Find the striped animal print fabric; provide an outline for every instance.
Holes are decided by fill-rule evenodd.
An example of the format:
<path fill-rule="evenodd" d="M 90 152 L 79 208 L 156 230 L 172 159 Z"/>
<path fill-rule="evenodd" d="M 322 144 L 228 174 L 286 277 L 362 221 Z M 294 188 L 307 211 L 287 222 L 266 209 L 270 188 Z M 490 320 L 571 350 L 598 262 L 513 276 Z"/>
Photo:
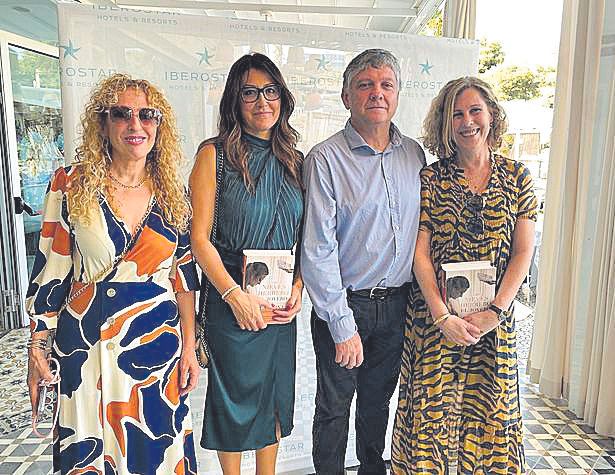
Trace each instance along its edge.
<path fill-rule="evenodd" d="M 458 473 L 490 475 L 523 473 L 524 469 L 521 416 L 519 402 L 515 326 L 514 318 L 510 317 L 496 329 L 483 336 L 477 344 L 466 347 L 458 346 L 446 339 L 435 325 L 418 286 L 414 281 L 411 290 L 402 364 L 398 409 L 395 420 L 392 451 L 393 474 L 449 474 L 449 466 L 456 464 Z M 443 263 L 476 260 L 489 260 L 497 269 L 498 287 L 511 257 L 513 232 L 518 219 L 536 220 L 536 203 L 530 174 L 523 164 L 495 155 L 491 157 L 492 172 L 487 188 L 482 194 L 485 205 L 481 214 L 485 224 L 483 235 L 473 235 L 466 223 L 476 213 L 465 206 L 471 193 L 462 169 L 449 160 L 441 160 L 423 169 L 421 173 L 421 229 L 431 232 L 431 252 L 437 279 L 441 281 Z"/>
<path fill-rule="evenodd" d="M 55 173 L 46 196 L 39 248 L 34 265 L 27 297 L 27 306 L 33 332 L 57 328 L 53 351 L 61 366 L 59 423 L 54 440 L 53 464 L 55 474 L 197 474 L 190 410 L 187 396 L 180 396 L 178 361 L 183 347 L 175 294 L 196 288 L 196 275 L 187 234 L 181 234 L 166 222 L 155 202 L 138 238 L 125 257 L 110 274 L 78 296 L 58 315 L 69 291 L 81 288 L 120 254 L 130 239 L 129 231 L 102 197 L 89 225 L 70 224 L 66 204 L 66 190 L 75 168 L 62 168 Z"/>

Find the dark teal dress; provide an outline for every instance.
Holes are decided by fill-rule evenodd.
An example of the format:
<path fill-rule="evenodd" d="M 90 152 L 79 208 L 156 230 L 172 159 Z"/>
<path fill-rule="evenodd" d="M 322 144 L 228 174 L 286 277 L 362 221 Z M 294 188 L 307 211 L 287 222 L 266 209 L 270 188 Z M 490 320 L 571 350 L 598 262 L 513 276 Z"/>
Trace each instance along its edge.
<path fill-rule="evenodd" d="M 229 306 L 221 300 L 220 294 L 211 285 L 207 302 L 206 332 L 211 353 L 201 444 L 202 448 L 233 452 L 257 449 L 276 443 L 275 420 L 279 419 L 282 437 L 289 435 L 293 427 L 296 355 L 296 321 L 285 325 L 271 325 L 259 332 L 241 331 Z M 226 268 L 237 283 L 241 281 L 241 257 L 243 249 L 292 249 L 297 242 L 303 211 L 303 198 L 301 190 L 285 175 L 283 165 L 274 157 L 269 141 L 243 134 L 251 149 L 248 165 L 255 184 L 255 194 L 248 192 L 239 173 L 225 166 L 223 182 L 220 192 L 220 210 L 216 245 Z"/>

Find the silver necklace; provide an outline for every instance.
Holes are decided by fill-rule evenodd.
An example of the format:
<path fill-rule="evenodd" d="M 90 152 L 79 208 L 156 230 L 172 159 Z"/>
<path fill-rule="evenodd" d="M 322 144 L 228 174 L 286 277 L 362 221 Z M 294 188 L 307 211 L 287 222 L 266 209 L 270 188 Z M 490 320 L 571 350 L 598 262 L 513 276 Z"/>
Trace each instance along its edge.
<path fill-rule="evenodd" d="M 147 174 L 144 175 L 140 182 L 135 185 L 129 185 L 125 184 L 120 181 L 109 171 L 109 176 L 112 181 L 116 184 L 123 188 L 128 189 L 137 189 L 141 187 L 143 185 L 147 178 Z"/>

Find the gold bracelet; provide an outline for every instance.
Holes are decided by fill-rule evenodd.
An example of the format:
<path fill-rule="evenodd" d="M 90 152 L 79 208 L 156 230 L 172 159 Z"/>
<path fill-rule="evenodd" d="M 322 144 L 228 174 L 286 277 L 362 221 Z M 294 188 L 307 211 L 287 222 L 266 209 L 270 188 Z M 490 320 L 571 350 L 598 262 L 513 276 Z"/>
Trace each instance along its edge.
<path fill-rule="evenodd" d="M 448 319 L 451 315 L 450 313 L 446 313 L 436 319 L 433 323 L 434 325 L 438 325 L 438 324 L 443 322 Z"/>
<path fill-rule="evenodd" d="M 222 293 L 221 296 L 222 300 L 226 302 L 226 298 L 230 295 L 230 293 L 239 288 L 240 288 L 240 285 L 239 284 L 235 284 Z"/>

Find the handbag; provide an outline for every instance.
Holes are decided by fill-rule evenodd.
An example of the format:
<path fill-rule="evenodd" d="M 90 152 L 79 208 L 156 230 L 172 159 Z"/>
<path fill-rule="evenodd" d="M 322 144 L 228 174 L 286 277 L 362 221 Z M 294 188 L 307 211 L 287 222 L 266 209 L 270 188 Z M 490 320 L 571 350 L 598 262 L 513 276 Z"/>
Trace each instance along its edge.
<path fill-rule="evenodd" d="M 210 363 L 211 356 L 205 329 L 205 325 L 207 301 L 209 290 L 211 283 L 205 274 L 203 273 L 201 285 L 199 309 L 196 320 L 196 331 L 195 352 L 198 363 L 201 368 L 206 369 Z M 210 240 L 211 244 L 215 246 L 217 234 L 218 220 L 220 205 L 220 191 L 224 168 L 224 155 L 223 148 L 221 143 L 215 143 L 216 153 L 216 185 L 214 209 L 213 219 Z"/>
<path fill-rule="evenodd" d="M 47 385 L 42 385 L 39 394 L 39 402 L 36 416 L 32 418 L 32 427 L 33 431 L 38 437 L 45 438 L 52 434 L 57 423 L 59 412 L 59 401 L 60 365 L 59 361 L 51 356 L 51 352 L 55 337 L 55 329 L 49 331 L 45 347 L 45 357 L 56 367 L 51 371 L 55 378 Z M 155 202 L 153 198 L 141 220 L 132 234 L 131 239 L 127 241 L 121 254 L 116 257 L 113 261 L 100 271 L 90 280 L 77 291 L 69 295 L 58 311 L 58 316 L 78 297 L 82 294 L 92 285 L 99 282 L 121 262 L 135 243 L 140 235 L 145 222 L 149 216 Z M 46 402 L 49 386 L 56 385 L 56 401 L 52 421 L 52 426 L 48 434 L 42 434 L 37 427 L 40 416 L 46 405 Z"/>

